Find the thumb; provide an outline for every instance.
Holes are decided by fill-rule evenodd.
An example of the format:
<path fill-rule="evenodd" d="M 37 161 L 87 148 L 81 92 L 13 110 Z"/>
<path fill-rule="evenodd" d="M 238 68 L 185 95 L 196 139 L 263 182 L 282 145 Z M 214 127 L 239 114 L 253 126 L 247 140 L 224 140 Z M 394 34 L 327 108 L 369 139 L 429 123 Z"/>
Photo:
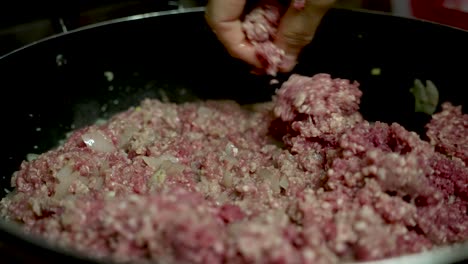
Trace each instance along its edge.
<path fill-rule="evenodd" d="M 285 51 L 285 58 L 283 63 L 280 68 L 280 71 L 284 72 L 288 72 L 292 70 L 296 64 L 297 58 L 304 46 L 308 45 L 312 40 L 316 30 L 322 19 L 325 14 L 335 1 L 333 0 L 306 0 L 304 8 L 300 9 L 300 10 L 294 7 L 294 0 L 290 2 L 291 4 L 281 20 L 275 41 L 277 46 Z"/>

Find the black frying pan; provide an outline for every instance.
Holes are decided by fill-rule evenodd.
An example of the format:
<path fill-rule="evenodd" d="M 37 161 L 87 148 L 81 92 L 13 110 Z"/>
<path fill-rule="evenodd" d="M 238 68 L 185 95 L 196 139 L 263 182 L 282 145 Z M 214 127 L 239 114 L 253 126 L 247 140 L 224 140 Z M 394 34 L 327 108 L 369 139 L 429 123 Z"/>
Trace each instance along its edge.
<path fill-rule="evenodd" d="M 0 79 L 4 94 L 0 107 L 3 120 L 0 191 L 4 196 L 10 187 L 10 177 L 29 153 L 41 153 L 57 145 L 67 131 L 86 125 L 136 104 L 145 97 L 166 98 L 176 102 L 203 99 L 234 99 L 241 103 L 251 103 L 270 100 L 275 88 L 269 85 L 270 77 L 250 75 L 247 66 L 230 58 L 205 23 L 202 8 L 181 12 L 156 13 L 112 21 L 80 29 L 41 41 L 0 58 Z M 433 81 L 439 89 L 441 101 L 450 101 L 467 109 L 468 103 L 464 91 L 468 74 L 468 32 L 432 23 L 361 11 L 333 9 L 325 17 L 313 42 L 304 51 L 294 72 L 307 75 L 323 72 L 360 82 L 363 93 L 361 111 L 366 119 L 400 123 L 409 129 L 422 134 L 424 125 L 430 116 L 414 112 L 414 100 L 409 90 L 415 78 Z M 83 257 L 48 246 L 44 241 L 26 236 L 12 226 L 0 221 L 0 247 L 2 261 L 10 258 L 15 263 L 25 263 L 33 259 L 36 263 L 62 263 L 83 261 Z M 371 74 L 372 68 L 381 68 L 381 74 L 377 76 Z M 285 81 L 287 75 L 278 77 Z"/>

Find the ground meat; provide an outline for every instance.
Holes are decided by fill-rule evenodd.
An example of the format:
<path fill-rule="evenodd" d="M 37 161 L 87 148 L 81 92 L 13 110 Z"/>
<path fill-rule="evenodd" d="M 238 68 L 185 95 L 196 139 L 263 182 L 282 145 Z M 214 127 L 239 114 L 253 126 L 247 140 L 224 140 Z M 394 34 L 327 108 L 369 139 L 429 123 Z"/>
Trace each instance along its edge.
<path fill-rule="evenodd" d="M 257 57 L 264 67 L 266 73 L 273 76 L 276 76 L 281 66 L 287 63 L 290 63 L 285 55 L 285 51 L 276 46 L 274 43 L 281 16 L 279 8 L 271 5 L 260 5 L 252 10 L 246 15 L 242 24 L 242 28 L 246 36 L 246 38 L 255 48 Z M 303 10 L 306 4 L 306 0 L 294 0 L 292 6 L 298 10 Z"/>
<path fill-rule="evenodd" d="M 284 51 L 278 48 L 273 42 L 276 35 L 277 29 L 280 19 L 280 13 L 278 8 L 270 5 L 264 5 L 254 9 L 248 14 L 246 16 L 243 22 L 242 26 L 248 41 L 253 44 L 256 50 L 256 54 L 258 58 L 263 65 L 267 74 L 274 76 L 276 75 L 285 55 Z"/>
<path fill-rule="evenodd" d="M 62 146 L 39 155 L 35 160 L 25 161 L 11 179 L 14 191 L 0 201 L 0 213 L 3 218 L 19 223 L 29 232 L 40 235 L 53 242 L 99 258 L 107 258 L 124 263 L 333 263 L 382 259 L 426 250 L 468 240 L 468 169 L 459 153 L 466 153 L 466 146 L 458 143 L 468 135 L 467 127 L 459 124 L 467 116 L 461 114 L 461 109 L 445 104 L 442 113 L 435 114 L 427 128 L 431 144 L 398 124 L 368 123 L 358 112 L 361 93 L 356 82 L 333 78 L 325 73 L 310 77 L 294 75 L 276 92 L 271 102 L 245 107 L 231 101 L 211 101 L 174 104 L 147 98 L 138 106 L 116 115 L 103 124 L 89 126 L 72 132 Z"/>
<path fill-rule="evenodd" d="M 297 75 L 292 75 L 287 82 L 285 82 L 275 98 L 275 105 L 274 109 L 275 115 L 285 122 L 290 123 L 291 129 L 304 137 L 310 138 L 323 137 L 327 135 L 339 133 L 363 120 L 358 112 L 360 98 L 362 93 L 358 88 L 358 83 L 351 83 L 347 80 L 339 79 L 332 79 L 330 75 L 326 74 L 317 74 L 311 78 Z"/>
<path fill-rule="evenodd" d="M 460 159 L 467 165 L 468 163 L 468 138 L 467 134 L 468 126 L 468 115 L 462 113 L 461 106 L 456 107 L 449 103 L 444 103 L 442 106 L 442 112 L 435 114 L 430 122 L 427 126 L 428 129 L 427 134 L 430 140 L 431 144 L 435 146 L 440 152 Z"/>

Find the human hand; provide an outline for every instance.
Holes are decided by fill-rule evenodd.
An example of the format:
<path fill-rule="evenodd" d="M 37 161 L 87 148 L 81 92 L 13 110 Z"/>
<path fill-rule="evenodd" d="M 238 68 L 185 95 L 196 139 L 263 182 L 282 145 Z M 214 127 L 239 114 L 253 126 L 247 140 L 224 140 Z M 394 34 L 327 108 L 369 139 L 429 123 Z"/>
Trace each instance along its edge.
<path fill-rule="evenodd" d="M 285 51 L 284 62 L 280 65 L 279 70 L 283 72 L 288 72 L 292 70 L 296 64 L 297 59 L 303 48 L 311 42 L 315 34 L 316 30 L 325 14 L 334 4 L 335 0 L 303 0 L 304 4 L 303 8 L 298 8 L 294 4 L 300 1 L 296 0 L 289 7 L 281 18 L 276 37 L 274 42 L 276 46 Z"/>
<path fill-rule="evenodd" d="M 289 7 L 283 5 L 277 0 L 262 1 L 262 2 L 278 7 L 281 12 L 281 17 L 274 43 L 285 52 L 284 60 L 279 66 L 279 70 L 283 72 L 288 72 L 292 70 L 303 47 L 310 43 L 321 20 L 330 7 L 334 4 L 335 0 L 298 0 L 288 1 Z M 264 67 L 258 58 L 255 47 L 250 43 L 243 30 L 241 19 L 245 11 L 246 0 L 209 0 L 206 9 L 206 20 L 217 36 L 220 41 L 231 55 L 248 63 L 258 69 Z"/>
<path fill-rule="evenodd" d="M 243 31 L 241 18 L 244 12 L 246 0 L 209 0 L 207 6 L 206 5 L 205 17 L 208 24 L 212 29 L 220 41 L 225 47 L 231 56 L 242 60 L 257 68 L 261 68 L 262 64 L 257 57 L 254 46 L 248 41 Z"/>

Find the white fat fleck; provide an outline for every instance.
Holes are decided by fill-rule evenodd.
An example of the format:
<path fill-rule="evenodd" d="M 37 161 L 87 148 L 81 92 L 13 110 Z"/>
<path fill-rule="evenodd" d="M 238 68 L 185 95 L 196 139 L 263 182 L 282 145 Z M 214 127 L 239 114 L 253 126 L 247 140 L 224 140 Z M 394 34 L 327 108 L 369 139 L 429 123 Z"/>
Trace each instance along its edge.
<path fill-rule="evenodd" d="M 314 259 L 316 254 L 315 253 L 315 252 L 309 249 L 305 249 L 303 252 L 304 258 L 310 261 Z"/>
<path fill-rule="evenodd" d="M 455 201 L 455 196 L 454 195 L 450 195 L 448 200 L 448 204 L 453 204 Z"/>
<path fill-rule="evenodd" d="M 338 206 L 341 206 L 343 203 L 343 199 L 342 198 L 338 198 L 336 202 Z"/>
<path fill-rule="evenodd" d="M 386 178 L 386 170 L 382 168 L 378 168 L 377 173 L 378 176 L 381 180 L 385 180 Z"/>
<path fill-rule="evenodd" d="M 214 248 L 215 252 L 222 253 L 224 248 L 223 244 L 221 242 L 216 242 L 213 246 L 213 250 Z"/>
<path fill-rule="evenodd" d="M 238 152 L 238 148 L 233 144 L 232 143 L 228 143 L 226 146 L 225 151 L 228 155 L 237 156 Z"/>
<path fill-rule="evenodd" d="M 369 158 L 374 160 L 376 159 L 378 155 L 377 151 L 370 151 L 368 154 L 368 156 Z"/>
<path fill-rule="evenodd" d="M 338 252 L 342 252 L 346 250 L 346 247 L 344 243 L 339 243 L 336 245 L 336 249 Z"/>
<path fill-rule="evenodd" d="M 362 221 L 357 221 L 354 226 L 355 230 L 359 231 L 363 231 L 365 230 L 367 226 L 366 222 Z"/>
<path fill-rule="evenodd" d="M 132 218 L 130 218 L 128 222 L 129 226 L 132 228 L 137 228 L 138 226 L 138 222 L 136 218 L 134 217 Z"/>
<path fill-rule="evenodd" d="M 361 210 L 361 216 L 368 218 L 370 217 L 374 214 L 373 209 L 366 205 L 364 205 Z"/>

